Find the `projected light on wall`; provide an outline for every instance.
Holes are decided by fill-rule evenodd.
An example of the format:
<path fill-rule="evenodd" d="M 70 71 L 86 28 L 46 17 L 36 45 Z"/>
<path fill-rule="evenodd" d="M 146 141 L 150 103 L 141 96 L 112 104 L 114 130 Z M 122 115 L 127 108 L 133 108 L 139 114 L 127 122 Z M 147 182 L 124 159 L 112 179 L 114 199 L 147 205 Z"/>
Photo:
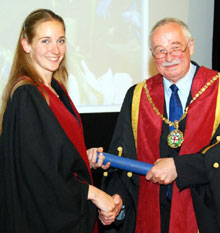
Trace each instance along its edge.
<path fill-rule="evenodd" d="M 145 0 L 68 0 L 62 1 L 58 0 L 38 1 L 12 0 L 8 0 L 1 7 L 0 12 L 1 26 L 0 49 L 0 95 L 8 77 L 20 28 L 24 18 L 33 10 L 40 8 L 47 8 L 52 10 L 63 17 L 66 24 L 67 34 L 67 62 L 69 74 L 68 90 L 79 112 L 106 112 L 119 111 L 125 94 L 128 88 L 132 85 L 143 80 L 147 70 L 147 60 L 145 55 L 146 47 L 148 43 L 146 37 L 147 32 L 146 28 L 147 22 L 147 8 Z"/>

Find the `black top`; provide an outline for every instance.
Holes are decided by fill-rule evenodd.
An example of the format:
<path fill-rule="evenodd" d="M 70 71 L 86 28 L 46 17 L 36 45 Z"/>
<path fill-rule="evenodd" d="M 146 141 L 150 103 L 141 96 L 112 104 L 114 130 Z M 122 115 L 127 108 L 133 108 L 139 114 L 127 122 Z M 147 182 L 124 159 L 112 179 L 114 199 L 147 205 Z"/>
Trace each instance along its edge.
<path fill-rule="evenodd" d="M 61 127 L 50 108 L 36 87 L 32 85 L 23 85 L 16 90 L 13 96 L 9 101 L 4 115 L 3 130 L 0 140 L 0 187 L 0 233 L 76 233 L 92 232 L 96 215 L 96 209 L 92 202 L 87 200 L 88 190 L 88 184 L 91 182 L 88 170 L 82 158 Z M 69 101 L 64 92 L 59 86 L 54 87 L 67 107 L 70 108 Z M 77 174 L 80 180 L 73 174 Z"/>

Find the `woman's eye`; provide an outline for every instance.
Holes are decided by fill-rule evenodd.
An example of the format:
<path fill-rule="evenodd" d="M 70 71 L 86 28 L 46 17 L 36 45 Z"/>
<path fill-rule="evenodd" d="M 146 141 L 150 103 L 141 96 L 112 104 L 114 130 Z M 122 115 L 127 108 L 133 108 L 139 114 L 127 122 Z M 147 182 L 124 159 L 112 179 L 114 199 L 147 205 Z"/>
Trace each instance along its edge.
<path fill-rule="evenodd" d="M 60 44 L 64 44 L 65 43 L 65 39 L 60 39 L 59 42 Z"/>
<path fill-rule="evenodd" d="M 48 44 L 49 42 L 49 40 L 47 39 L 45 39 L 43 40 L 42 41 L 43 44 Z"/>

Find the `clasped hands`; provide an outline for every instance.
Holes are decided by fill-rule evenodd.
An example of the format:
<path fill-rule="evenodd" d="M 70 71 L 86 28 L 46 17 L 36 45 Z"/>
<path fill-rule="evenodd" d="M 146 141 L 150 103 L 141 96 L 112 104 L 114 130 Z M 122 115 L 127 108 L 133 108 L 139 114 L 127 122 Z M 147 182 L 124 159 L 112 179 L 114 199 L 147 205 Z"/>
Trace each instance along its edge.
<path fill-rule="evenodd" d="M 119 213 L 120 213 L 122 206 L 123 203 L 121 198 L 120 195 L 116 194 L 115 194 L 111 197 L 113 200 L 114 206 L 112 208 L 107 211 L 100 209 L 98 210 L 99 214 L 99 218 L 103 225 L 109 225 L 114 222 Z"/>
<path fill-rule="evenodd" d="M 103 225 L 109 225 L 113 222 L 114 222 L 116 218 L 120 212 L 123 204 L 121 197 L 117 193 L 112 196 L 111 196 L 103 191 L 91 185 L 89 185 L 89 190 L 88 199 L 92 201 L 96 206 L 98 209 L 99 214 L 99 218 Z M 87 154 L 91 168 L 95 169 L 100 167 L 104 169 L 105 170 L 109 168 L 110 164 L 109 162 L 105 165 L 103 165 L 103 163 L 104 157 L 102 153 L 104 148 L 100 147 L 98 148 L 92 148 L 87 150 Z M 98 161 L 97 160 L 97 152 L 101 153 L 100 154 Z"/>

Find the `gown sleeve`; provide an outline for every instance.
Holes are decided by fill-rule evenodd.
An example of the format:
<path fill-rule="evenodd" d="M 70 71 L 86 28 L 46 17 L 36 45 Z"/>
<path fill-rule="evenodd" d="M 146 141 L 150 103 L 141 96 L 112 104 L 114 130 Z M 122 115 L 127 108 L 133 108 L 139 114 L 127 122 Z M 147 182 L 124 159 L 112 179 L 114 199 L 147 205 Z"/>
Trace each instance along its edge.
<path fill-rule="evenodd" d="M 88 190 L 88 184 L 91 182 L 87 168 L 80 155 L 68 138 L 62 129 L 46 102 L 37 89 L 37 88 L 31 85 L 25 85 L 18 88 L 9 102 L 4 116 L 3 125 L 3 131 L 0 139 L 1 147 L 1 158 L 3 163 L 1 171 L 4 177 L 3 194 L 3 202 L 0 221 L 4 233 L 30 233 L 34 232 L 38 233 L 75 232 L 80 232 L 81 227 L 89 212 L 95 208 L 90 201 L 87 200 Z"/>
<path fill-rule="evenodd" d="M 219 162 L 219 158 L 220 144 L 217 144 L 213 147 L 212 147 L 216 142 L 216 138 L 220 133 L 220 127 L 218 127 L 209 145 L 206 147 L 202 149 L 200 153 L 192 154 L 188 154 L 180 156 L 176 156 L 174 159 L 175 164 L 177 171 L 178 176 L 177 179 L 177 186 L 178 186 L 180 190 L 191 187 L 196 187 L 200 185 L 205 185 L 209 184 L 210 180 L 210 177 L 213 171 L 217 171 L 219 169 L 214 169 L 213 165 L 215 162 Z M 211 146 L 211 149 L 207 150 L 207 152 L 205 153 L 201 153 L 208 147 Z"/>
<path fill-rule="evenodd" d="M 109 226 L 103 227 L 105 233 L 113 233 L 120 232 L 127 233 L 134 232 L 135 228 L 136 214 L 135 216 L 138 199 L 138 175 L 134 174 L 131 178 L 127 175 L 127 171 L 111 168 L 108 172 L 108 176 L 103 176 L 102 183 L 102 189 L 111 195 L 116 193 L 120 195 L 123 201 L 123 205 L 125 206 L 124 213 L 124 217 L 120 220 L 118 220 Z M 137 159 L 134 139 L 131 121 L 131 108 L 134 89 L 133 85 L 128 91 L 126 95 L 120 112 L 118 118 L 112 140 L 110 145 L 109 152 L 113 154 L 118 154 L 117 147 L 122 147 L 122 156 L 133 159 Z"/>

